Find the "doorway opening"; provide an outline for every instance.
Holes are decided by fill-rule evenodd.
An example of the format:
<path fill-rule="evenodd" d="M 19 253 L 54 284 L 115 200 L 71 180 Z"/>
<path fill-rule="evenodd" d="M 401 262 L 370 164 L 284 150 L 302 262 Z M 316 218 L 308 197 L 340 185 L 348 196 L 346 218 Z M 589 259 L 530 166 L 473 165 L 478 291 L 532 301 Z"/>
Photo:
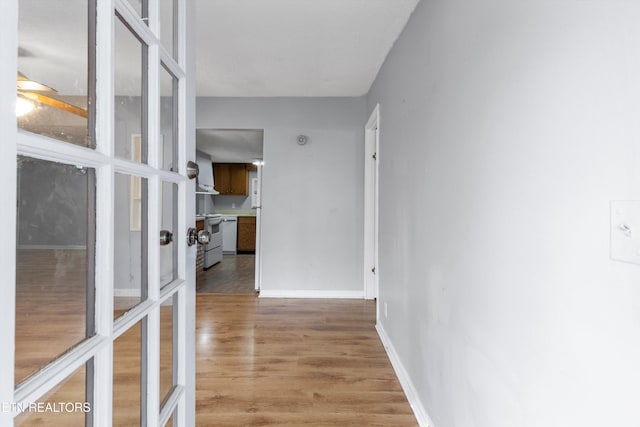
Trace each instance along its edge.
<path fill-rule="evenodd" d="M 212 235 L 211 243 L 202 249 L 204 252 L 203 263 L 197 265 L 196 284 L 198 293 L 246 294 L 258 292 L 260 288 L 261 247 L 260 243 L 262 202 L 261 198 L 262 180 L 264 131 L 260 129 L 197 129 L 196 134 L 197 157 L 200 168 L 196 201 L 196 211 Z"/>

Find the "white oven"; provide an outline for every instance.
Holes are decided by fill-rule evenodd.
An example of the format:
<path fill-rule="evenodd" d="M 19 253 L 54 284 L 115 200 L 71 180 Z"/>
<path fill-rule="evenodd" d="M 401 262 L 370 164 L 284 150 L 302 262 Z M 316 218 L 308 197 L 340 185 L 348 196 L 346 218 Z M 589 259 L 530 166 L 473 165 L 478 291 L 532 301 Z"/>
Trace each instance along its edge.
<path fill-rule="evenodd" d="M 222 218 L 220 215 L 207 215 L 205 222 L 205 228 L 210 234 L 210 241 L 205 247 L 205 251 L 204 268 L 206 269 L 211 267 L 221 261 L 222 261 L 223 251 L 222 245 L 223 241 L 222 230 L 221 226 Z"/>

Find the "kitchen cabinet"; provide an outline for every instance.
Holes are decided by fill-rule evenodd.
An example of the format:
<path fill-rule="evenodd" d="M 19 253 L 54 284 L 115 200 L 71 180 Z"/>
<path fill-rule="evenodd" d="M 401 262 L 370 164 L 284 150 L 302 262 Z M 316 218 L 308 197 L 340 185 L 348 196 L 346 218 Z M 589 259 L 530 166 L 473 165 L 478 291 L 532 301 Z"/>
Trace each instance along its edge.
<path fill-rule="evenodd" d="M 256 246 L 256 216 L 239 216 L 237 226 L 237 252 L 255 252 Z"/>
<path fill-rule="evenodd" d="M 215 188 L 221 195 L 236 195 L 249 196 L 249 169 L 245 163 L 214 163 L 213 169 Z"/>

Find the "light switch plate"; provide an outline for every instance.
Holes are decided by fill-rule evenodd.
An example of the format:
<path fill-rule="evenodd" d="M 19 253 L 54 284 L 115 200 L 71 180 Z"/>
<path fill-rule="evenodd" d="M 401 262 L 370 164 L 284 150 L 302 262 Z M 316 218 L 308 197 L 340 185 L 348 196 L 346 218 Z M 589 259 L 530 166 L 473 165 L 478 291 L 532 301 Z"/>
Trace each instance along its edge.
<path fill-rule="evenodd" d="M 610 240 L 610 253 L 611 259 L 631 263 L 640 264 L 640 201 L 611 201 Z"/>

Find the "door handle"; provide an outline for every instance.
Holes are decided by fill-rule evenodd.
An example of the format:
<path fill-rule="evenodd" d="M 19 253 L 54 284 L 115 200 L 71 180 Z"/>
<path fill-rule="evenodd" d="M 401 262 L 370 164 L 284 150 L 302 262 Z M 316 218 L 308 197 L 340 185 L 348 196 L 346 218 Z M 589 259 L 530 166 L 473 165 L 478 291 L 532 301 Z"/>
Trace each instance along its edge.
<path fill-rule="evenodd" d="M 210 241 L 210 234 L 208 231 L 204 230 L 197 231 L 195 228 L 188 228 L 187 240 L 188 246 L 192 246 L 197 243 L 201 245 L 207 245 Z"/>
<path fill-rule="evenodd" d="M 192 161 L 188 161 L 187 166 L 186 172 L 189 179 L 193 179 L 199 176 L 199 168 L 198 164 Z"/>
<path fill-rule="evenodd" d="M 160 245 L 163 246 L 170 244 L 173 240 L 173 233 L 167 230 L 161 230 L 160 233 Z"/>

